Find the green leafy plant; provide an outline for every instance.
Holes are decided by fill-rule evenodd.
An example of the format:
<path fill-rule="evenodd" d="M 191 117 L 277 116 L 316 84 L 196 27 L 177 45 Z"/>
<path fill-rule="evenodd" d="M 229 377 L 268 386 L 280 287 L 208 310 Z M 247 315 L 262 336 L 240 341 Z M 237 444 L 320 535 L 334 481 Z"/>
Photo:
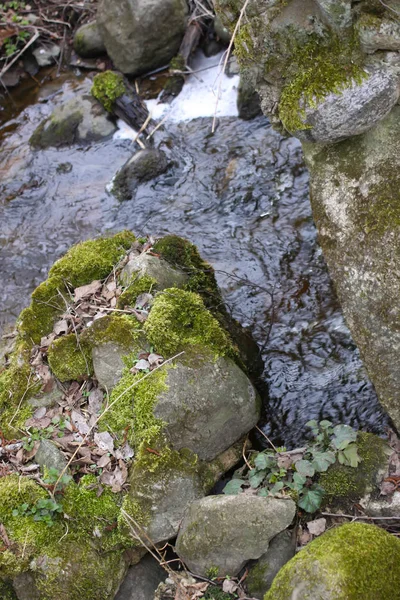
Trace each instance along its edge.
<path fill-rule="evenodd" d="M 49 527 L 53 526 L 56 516 L 62 512 L 62 506 L 56 501 L 50 498 L 41 498 L 33 506 L 26 503 L 22 504 L 11 512 L 14 517 L 21 516 L 32 516 L 34 521 L 41 521 L 46 523 Z"/>
<path fill-rule="evenodd" d="M 227 484 L 223 490 L 225 494 L 239 494 L 250 488 L 256 490 L 259 496 L 273 496 L 279 494 L 292 497 L 296 500 L 299 507 L 309 513 L 314 513 L 320 508 L 324 493 L 324 489 L 317 482 L 318 474 L 324 472 L 337 461 L 341 464 L 356 468 L 361 461 L 357 449 L 357 431 L 346 425 L 334 425 L 326 420 L 319 422 L 314 420 L 307 423 L 313 433 L 313 439 L 307 447 L 289 452 L 284 448 L 253 453 L 250 462 L 250 469 L 247 464 L 235 472 L 233 479 Z"/>

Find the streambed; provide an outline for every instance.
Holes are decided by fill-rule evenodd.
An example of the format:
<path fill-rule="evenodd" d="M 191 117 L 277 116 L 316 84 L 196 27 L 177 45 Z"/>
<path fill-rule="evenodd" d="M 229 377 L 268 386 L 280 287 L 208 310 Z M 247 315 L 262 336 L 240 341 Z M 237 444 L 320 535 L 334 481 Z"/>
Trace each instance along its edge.
<path fill-rule="evenodd" d="M 225 86 L 216 132 L 211 134 L 213 102 L 207 104 L 201 85 L 211 86 L 212 78 L 199 75 L 192 84 L 191 96 L 178 97 L 165 127 L 173 143 L 179 146 L 180 164 L 153 181 L 140 185 L 133 200 L 120 204 L 105 189 L 115 173 L 136 149 L 123 135 L 90 146 L 32 151 L 27 143 L 36 126 L 60 103 L 72 96 L 79 82 L 72 76 L 65 81 L 41 88 L 39 96 L 21 112 L 16 111 L 1 127 L 0 186 L 0 331 L 13 322 L 22 308 L 28 304 L 30 292 L 44 279 L 51 264 L 73 244 L 81 240 L 127 228 L 139 234 L 176 233 L 191 240 L 214 266 L 226 303 L 236 318 L 251 329 L 262 350 L 265 365 L 264 380 L 270 390 L 265 402 L 264 429 L 271 438 L 290 447 L 301 444 L 307 420 L 327 418 L 378 433 L 384 433 L 387 422 L 345 323 L 318 243 L 308 195 L 308 175 L 303 162 L 300 144 L 295 138 L 285 138 L 273 130 L 264 116 L 246 123 L 235 116 L 235 79 Z M 204 108 L 199 118 L 180 102 L 196 103 Z"/>

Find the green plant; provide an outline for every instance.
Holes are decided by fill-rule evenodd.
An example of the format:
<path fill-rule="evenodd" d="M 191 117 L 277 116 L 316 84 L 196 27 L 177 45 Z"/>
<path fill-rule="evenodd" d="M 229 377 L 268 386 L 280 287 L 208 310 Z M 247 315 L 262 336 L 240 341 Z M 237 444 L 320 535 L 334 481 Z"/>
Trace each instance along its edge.
<path fill-rule="evenodd" d="M 331 422 L 325 420 L 318 423 L 314 420 L 307 423 L 313 433 L 313 439 L 307 447 L 296 451 L 286 452 L 285 448 L 254 453 L 251 459 L 250 468 L 246 465 L 235 472 L 234 477 L 223 489 L 225 494 L 238 494 L 244 492 L 246 488 L 257 489 L 260 496 L 271 496 L 279 494 L 295 497 L 299 507 L 309 513 L 313 513 L 320 507 L 324 494 L 324 490 L 318 483 L 317 478 L 319 473 L 326 472 L 337 460 L 340 464 L 356 468 L 361 460 L 358 454 L 356 441 L 358 432 L 346 425 L 333 426 Z"/>
<path fill-rule="evenodd" d="M 21 516 L 32 516 L 35 521 L 41 521 L 46 523 L 46 525 L 50 527 L 54 525 L 54 521 L 58 514 L 63 512 L 61 504 L 50 498 L 40 498 L 33 506 L 26 503 L 22 504 L 11 512 L 14 517 Z"/>
<path fill-rule="evenodd" d="M 42 439 L 49 439 L 54 431 L 54 426 L 50 425 L 43 429 L 33 428 L 29 435 L 30 436 L 23 437 L 21 441 L 22 441 L 23 445 L 23 449 L 29 452 L 34 448 L 35 442 L 39 441 Z"/>

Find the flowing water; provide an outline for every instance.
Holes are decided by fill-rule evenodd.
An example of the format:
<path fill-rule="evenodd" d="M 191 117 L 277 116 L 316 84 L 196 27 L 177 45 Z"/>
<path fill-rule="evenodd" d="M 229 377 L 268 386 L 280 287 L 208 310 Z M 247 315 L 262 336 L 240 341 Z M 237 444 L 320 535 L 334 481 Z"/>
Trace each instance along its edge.
<path fill-rule="evenodd" d="M 119 204 L 105 189 L 116 172 L 135 150 L 128 139 L 111 139 L 90 146 L 32 151 L 27 143 L 31 133 L 56 105 L 73 94 L 76 82 L 46 86 L 22 112 L 9 113 L 0 131 L 2 146 L 0 157 L 0 329 L 13 322 L 22 308 L 29 303 L 29 294 L 45 277 L 50 265 L 73 244 L 81 240 L 127 228 L 137 233 L 176 233 L 191 240 L 214 266 L 226 302 L 235 317 L 244 325 L 250 327 L 261 348 L 265 363 L 264 380 L 270 389 L 265 404 L 263 426 L 268 435 L 290 447 L 303 442 L 307 420 L 327 418 L 382 434 L 389 421 L 378 402 L 345 323 L 318 243 L 308 195 L 308 178 L 298 140 L 283 137 L 273 130 L 264 116 L 247 123 L 234 116 L 220 116 L 215 134 L 211 133 L 212 117 L 204 117 L 181 122 L 177 118 L 165 125 L 173 144 L 179 146 L 180 164 L 155 180 L 140 186 L 133 200 Z"/>

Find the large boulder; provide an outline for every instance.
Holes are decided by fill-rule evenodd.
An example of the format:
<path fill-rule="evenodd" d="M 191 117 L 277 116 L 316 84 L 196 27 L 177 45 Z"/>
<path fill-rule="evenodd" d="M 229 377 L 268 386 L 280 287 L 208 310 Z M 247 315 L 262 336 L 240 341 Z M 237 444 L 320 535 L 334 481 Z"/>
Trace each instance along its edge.
<path fill-rule="evenodd" d="M 185 31 L 188 9 L 186 0 L 122 0 L 115 2 L 108 0 L 101 0 L 98 7 L 97 22 L 108 53 L 117 68 L 124 73 L 134 75 L 146 72 L 168 64 L 178 50 Z"/>
<path fill-rule="evenodd" d="M 242 494 L 235 496 L 213 496 L 194 502 L 189 506 L 181 525 L 176 544 L 176 552 L 194 574 L 206 576 L 212 568 L 220 576 L 235 576 L 250 559 L 257 559 L 267 551 L 270 540 L 290 525 L 295 515 L 296 509 L 295 503 L 289 499 L 267 498 Z"/>
<path fill-rule="evenodd" d="M 291 600 L 295 597 L 299 600 L 305 600 L 309 598 L 318 598 L 322 600 L 351 600 L 391 600 L 397 597 L 400 583 L 400 542 L 396 537 L 373 525 L 354 523 L 332 529 L 310 543 L 282 568 L 276 577 L 270 590 L 265 596 L 263 600 Z"/>

